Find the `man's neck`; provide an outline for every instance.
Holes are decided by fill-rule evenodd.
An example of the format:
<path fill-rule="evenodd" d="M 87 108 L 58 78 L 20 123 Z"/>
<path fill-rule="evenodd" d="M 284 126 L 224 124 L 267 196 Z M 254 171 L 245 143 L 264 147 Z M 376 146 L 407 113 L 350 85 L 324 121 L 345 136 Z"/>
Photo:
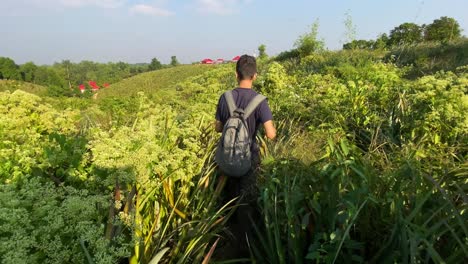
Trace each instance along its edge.
<path fill-rule="evenodd" d="M 239 88 L 250 89 L 252 88 L 252 81 L 250 80 L 241 80 L 239 83 Z"/>

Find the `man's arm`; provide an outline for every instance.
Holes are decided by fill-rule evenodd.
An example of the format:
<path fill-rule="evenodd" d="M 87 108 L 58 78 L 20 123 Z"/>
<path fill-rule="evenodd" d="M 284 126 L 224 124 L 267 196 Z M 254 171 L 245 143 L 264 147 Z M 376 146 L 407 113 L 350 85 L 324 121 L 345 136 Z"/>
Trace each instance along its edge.
<path fill-rule="evenodd" d="M 223 125 L 221 121 L 217 120 L 216 119 L 215 126 L 215 131 L 218 132 L 222 132 L 223 130 Z"/>
<path fill-rule="evenodd" d="M 272 120 L 268 120 L 270 121 L 267 121 L 263 124 L 265 129 L 265 131 L 267 138 L 272 139 L 274 139 L 276 136 L 276 130 L 275 128 Z"/>
<path fill-rule="evenodd" d="M 225 104 L 225 100 L 223 95 L 221 95 L 218 101 L 218 103 L 216 108 L 215 121 L 216 119 L 214 126 L 215 124 L 215 131 L 218 132 L 222 132 L 223 130 L 223 124 L 221 120 L 226 120 L 224 119 L 227 113 L 225 108 L 227 108 Z"/>

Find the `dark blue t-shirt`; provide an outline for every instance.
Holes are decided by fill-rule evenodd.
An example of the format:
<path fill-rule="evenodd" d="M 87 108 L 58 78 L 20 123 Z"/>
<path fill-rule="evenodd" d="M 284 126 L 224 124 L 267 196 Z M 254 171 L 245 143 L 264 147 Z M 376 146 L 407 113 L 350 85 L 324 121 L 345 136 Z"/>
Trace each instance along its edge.
<path fill-rule="evenodd" d="M 252 151 L 258 151 L 256 143 L 256 135 L 259 125 L 260 125 L 268 121 L 273 120 L 272 113 L 269 107 L 267 100 L 263 100 L 253 113 L 246 119 L 249 130 L 249 133 L 252 137 Z M 233 90 L 232 94 L 237 107 L 245 109 L 249 103 L 258 93 L 251 89 L 243 88 L 237 88 Z M 228 107 L 224 95 L 221 95 L 219 99 L 216 112 L 216 120 L 221 121 L 224 125 L 229 117 L 230 116 Z"/>

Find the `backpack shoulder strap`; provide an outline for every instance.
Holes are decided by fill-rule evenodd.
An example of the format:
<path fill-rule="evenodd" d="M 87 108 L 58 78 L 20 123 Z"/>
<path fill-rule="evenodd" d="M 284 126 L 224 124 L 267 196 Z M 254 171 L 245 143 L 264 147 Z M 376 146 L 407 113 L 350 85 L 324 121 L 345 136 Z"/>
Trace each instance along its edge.
<path fill-rule="evenodd" d="M 235 105 L 234 99 L 232 93 L 232 91 L 228 91 L 224 93 L 227 105 L 229 110 L 230 116 L 233 116 L 234 112 L 237 108 L 236 103 Z"/>
<path fill-rule="evenodd" d="M 266 99 L 266 97 L 260 94 L 258 94 L 250 101 L 246 108 L 244 112 L 244 118 L 247 119 L 260 104 L 262 102 Z"/>

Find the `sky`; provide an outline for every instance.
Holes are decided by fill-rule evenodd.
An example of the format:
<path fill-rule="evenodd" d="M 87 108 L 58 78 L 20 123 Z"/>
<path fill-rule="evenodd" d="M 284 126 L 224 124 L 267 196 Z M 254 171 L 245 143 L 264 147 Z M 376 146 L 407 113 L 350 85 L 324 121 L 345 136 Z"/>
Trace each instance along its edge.
<path fill-rule="evenodd" d="M 351 17 L 356 34 L 356 39 L 374 39 L 381 33 L 389 33 L 391 29 L 405 22 L 427 24 L 442 16 L 454 17 L 463 29 L 462 34 L 468 35 L 468 0 L 283 0 L 0 0 L 0 56 L 12 58 L 18 65 L 30 61 L 39 64 L 50 64 L 67 59 L 76 62 L 87 60 L 102 62 L 113 62 L 122 61 L 130 63 L 150 62 L 154 56 L 164 63 L 168 63 L 174 54 L 181 63 L 191 63 L 207 58 L 215 59 L 219 58 L 230 59 L 237 55 L 258 53 L 257 49 L 260 44 L 266 45 L 266 53 L 272 55 L 293 48 L 295 42 L 299 36 L 309 31 L 311 25 L 317 20 L 319 24 L 319 38 L 324 40 L 328 49 L 333 50 L 340 49 L 346 41 L 346 29 L 344 21 L 347 13 Z"/>

